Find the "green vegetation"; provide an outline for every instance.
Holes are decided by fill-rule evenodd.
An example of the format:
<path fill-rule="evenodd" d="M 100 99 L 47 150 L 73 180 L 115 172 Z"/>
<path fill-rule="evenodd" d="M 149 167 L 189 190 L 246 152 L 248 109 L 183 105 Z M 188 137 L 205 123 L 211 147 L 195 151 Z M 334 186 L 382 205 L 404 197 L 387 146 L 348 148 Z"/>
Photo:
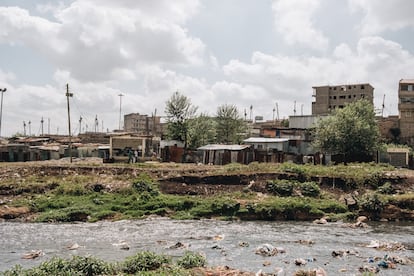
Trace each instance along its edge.
<path fill-rule="evenodd" d="M 229 176 L 231 180 L 239 181 L 237 175 L 242 173 L 245 185 L 236 192 L 226 192 L 219 190 L 208 195 L 163 194 L 153 174 L 159 175 L 159 170 L 150 168 L 127 171 L 122 169 L 110 177 L 102 177 L 102 174 L 88 174 L 66 173 L 62 177 L 33 174 L 23 177 L 11 177 L 0 184 L 0 194 L 12 197 L 12 201 L 8 203 L 8 207 L 28 207 L 33 215 L 31 218 L 38 222 L 60 222 L 83 221 L 92 222 L 100 220 L 141 219 L 151 215 L 166 216 L 175 219 L 199 219 L 203 218 L 257 220 L 284 220 L 288 219 L 309 220 L 326 216 L 333 218 L 355 218 L 361 213 L 367 214 L 374 219 L 381 219 L 381 213 L 391 204 L 404 209 L 414 210 L 414 195 L 408 194 L 404 195 L 395 193 L 401 193 L 401 186 L 396 185 L 395 180 L 384 179 L 384 173 L 393 169 L 388 166 L 370 163 L 327 166 L 312 165 L 253 163 L 246 165 L 233 163 L 220 167 L 214 167 L 203 175 L 211 176 L 218 175 L 227 181 Z M 338 200 L 344 192 L 350 195 L 355 193 L 353 205 L 349 209 L 345 201 Z M 175 171 L 177 164 L 167 166 L 163 171 Z M 190 168 L 196 175 L 198 166 Z M 263 180 L 272 176 L 278 179 Z M 181 187 L 189 187 L 193 184 L 188 184 Z"/>
<path fill-rule="evenodd" d="M 127 258 L 125 261 L 116 263 L 109 263 L 93 257 L 87 257 L 73 256 L 70 260 L 55 257 L 48 261 L 43 262 L 37 267 L 28 269 L 24 269 L 18 265 L 9 270 L 0 273 L 3 276 L 38 276 L 61 275 L 84 275 L 88 276 L 101 275 L 191 275 L 189 269 L 195 267 L 203 267 L 206 263 L 206 259 L 197 253 L 187 252 L 173 264 L 171 257 L 156 254 L 152 252 L 145 251 L 140 252 L 133 256 Z"/>
<path fill-rule="evenodd" d="M 235 105 L 224 104 L 218 107 L 216 115 L 217 127 L 217 142 L 225 144 L 239 144 L 244 137 L 247 129 L 247 125 L 240 115 L 239 111 Z"/>
<path fill-rule="evenodd" d="M 314 134 L 314 146 L 322 152 L 328 152 L 334 154 L 338 154 L 343 156 L 344 162 L 361 161 L 365 161 L 367 156 L 371 156 L 374 151 L 379 148 L 379 130 L 376 122 L 374 109 L 373 105 L 366 100 L 362 100 L 352 103 L 350 103 L 341 109 L 335 109 L 333 115 L 321 120 L 315 129 Z"/>
<path fill-rule="evenodd" d="M 170 139 L 174 140 L 178 140 L 184 142 L 186 148 L 187 147 L 189 128 L 189 123 L 190 119 L 194 117 L 198 107 L 192 105 L 190 98 L 187 97 L 181 94 L 177 91 L 172 95 L 170 99 L 166 102 L 165 113 L 167 117 L 167 134 Z"/>
<path fill-rule="evenodd" d="M 200 254 L 195 253 L 188 251 L 186 251 L 184 255 L 179 259 L 178 258 L 177 264 L 181 267 L 188 269 L 196 267 L 203 267 L 206 265 L 206 261 L 205 257 Z"/>

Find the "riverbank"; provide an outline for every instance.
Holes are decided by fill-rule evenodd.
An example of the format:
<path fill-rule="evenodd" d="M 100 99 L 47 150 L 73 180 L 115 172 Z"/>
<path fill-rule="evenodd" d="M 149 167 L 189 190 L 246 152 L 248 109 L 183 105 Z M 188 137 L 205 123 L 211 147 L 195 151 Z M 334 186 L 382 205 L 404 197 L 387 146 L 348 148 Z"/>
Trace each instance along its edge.
<path fill-rule="evenodd" d="M 321 221 L 354 220 L 359 216 L 366 216 L 370 220 L 414 220 L 414 180 L 412 172 L 407 170 L 395 170 L 391 167 L 372 164 L 355 164 L 331 166 L 296 165 L 291 163 L 277 164 L 261 164 L 255 163 L 248 165 L 231 164 L 226 166 L 213 166 L 189 164 L 164 164 L 160 163 L 132 164 L 103 164 L 99 158 L 91 160 L 76 160 L 71 164 L 67 160 L 42 162 L 12 163 L 0 165 L 0 218 L 6 220 L 15 220 L 31 222 L 58 222 L 133 219 L 141 219 L 151 215 L 165 216 L 176 219 L 190 219 L 211 218 L 237 220 L 300 220 L 304 221 L 317 220 Z"/>

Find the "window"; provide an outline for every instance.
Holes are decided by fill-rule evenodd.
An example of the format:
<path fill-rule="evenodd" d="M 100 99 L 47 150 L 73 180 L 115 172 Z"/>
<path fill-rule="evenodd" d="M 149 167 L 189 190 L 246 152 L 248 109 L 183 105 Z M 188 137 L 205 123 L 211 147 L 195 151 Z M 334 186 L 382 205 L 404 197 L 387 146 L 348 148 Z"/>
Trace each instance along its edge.
<path fill-rule="evenodd" d="M 336 96 L 333 96 L 333 99 L 336 99 Z"/>
<path fill-rule="evenodd" d="M 365 86 L 363 85 L 361 85 L 361 89 L 365 89 Z"/>
<path fill-rule="evenodd" d="M 344 95 L 339 96 L 340 99 L 346 99 L 346 96 Z"/>
<path fill-rule="evenodd" d="M 334 90 L 337 90 L 336 86 L 335 88 L 334 86 Z"/>
<path fill-rule="evenodd" d="M 402 84 L 400 90 L 403 91 L 408 91 L 408 85 Z"/>
<path fill-rule="evenodd" d="M 348 99 L 351 99 L 351 95 L 348 95 Z"/>
<path fill-rule="evenodd" d="M 348 89 L 352 89 L 352 86 L 348 86 Z"/>
<path fill-rule="evenodd" d="M 408 85 L 408 91 L 414 91 L 414 85 L 410 85 L 412 84 Z"/>

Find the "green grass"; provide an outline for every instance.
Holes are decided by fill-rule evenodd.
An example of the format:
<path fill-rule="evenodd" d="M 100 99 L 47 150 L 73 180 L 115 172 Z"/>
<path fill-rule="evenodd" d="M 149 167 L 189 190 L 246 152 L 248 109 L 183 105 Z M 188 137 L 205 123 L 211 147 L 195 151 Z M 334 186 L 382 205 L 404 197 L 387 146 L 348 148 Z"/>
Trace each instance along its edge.
<path fill-rule="evenodd" d="M 89 276 L 106 275 L 178 275 L 191 275 L 190 269 L 194 267 L 203 267 L 206 263 L 206 259 L 197 253 L 187 252 L 174 263 L 171 257 L 164 255 L 160 255 L 147 251 L 143 251 L 126 258 L 124 261 L 115 263 L 106 262 L 97 258 L 93 257 L 72 256 L 72 259 L 67 259 L 55 257 L 47 261 L 43 262 L 38 266 L 33 268 L 25 269 L 18 265 L 10 269 L 0 273 L 1 276 L 39 276 L 60 275 L 64 276 L 81 275 Z"/>

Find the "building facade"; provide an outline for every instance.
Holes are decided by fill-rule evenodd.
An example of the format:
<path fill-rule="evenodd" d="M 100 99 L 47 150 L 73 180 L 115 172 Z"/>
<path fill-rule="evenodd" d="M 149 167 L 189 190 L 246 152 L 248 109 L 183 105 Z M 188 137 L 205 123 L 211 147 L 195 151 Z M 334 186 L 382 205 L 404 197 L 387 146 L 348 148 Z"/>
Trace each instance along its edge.
<path fill-rule="evenodd" d="M 150 116 L 137 113 L 133 113 L 124 115 L 124 131 L 127 132 L 137 133 L 139 135 L 151 135 L 160 137 L 162 132 L 162 128 L 160 120 L 161 116 Z"/>
<path fill-rule="evenodd" d="M 360 84 L 354 84 L 327 86 L 316 86 L 312 87 L 314 100 L 312 103 L 312 115 L 327 115 L 333 110 L 337 108 L 343 108 L 345 104 L 357 101 L 361 99 L 365 99 L 372 103 L 373 103 L 373 97 L 374 87 L 367 83 L 362 83 Z"/>
<path fill-rule="evenodd" d="M 399 82 L 398 92 L 398 96 L 399 102 L 398 101 L 399 119 L 399 123 L 401 142 L 409 143 L 410 145 L 414 144 L 414 79 L 401 79 Z"/>

